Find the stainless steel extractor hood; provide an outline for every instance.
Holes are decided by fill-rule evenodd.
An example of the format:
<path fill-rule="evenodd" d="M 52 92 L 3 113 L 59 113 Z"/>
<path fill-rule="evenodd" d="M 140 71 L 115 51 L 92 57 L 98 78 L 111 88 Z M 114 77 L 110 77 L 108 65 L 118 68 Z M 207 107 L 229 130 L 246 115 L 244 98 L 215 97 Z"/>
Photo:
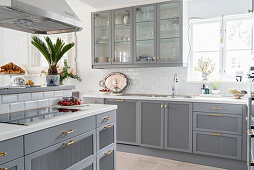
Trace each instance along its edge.
<path fill-rule="evenodd" d="M 36 34 L 51 34 L 71 32 L 76 32 L 82 30 L 82 24 L 77 16 L 70 7 L 65 0 L 0 0 L 0 27 L 4 27 L 21 31 Z"/>

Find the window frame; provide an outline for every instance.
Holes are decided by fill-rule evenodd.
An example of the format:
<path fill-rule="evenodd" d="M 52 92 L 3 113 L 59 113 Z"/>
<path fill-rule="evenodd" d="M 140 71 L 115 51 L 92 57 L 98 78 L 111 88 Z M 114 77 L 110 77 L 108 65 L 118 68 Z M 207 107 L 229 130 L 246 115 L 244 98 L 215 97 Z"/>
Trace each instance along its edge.
<path fill-rule="evenodd" d="M 194 24 L 207 23 L 219 22 L 220 24 L 220 42 L 218 42 L 219 48 L 219 76 L 220 80 L 226 81 L 229 82 L 233 82 L 235 77 L 226 75 L 226 51 L 227 53 L 226 46 L 226 38 L 227 34 L 226 29 L 226 25 L 228 21 L 237 20 L 243 18 L 248 18 L 252 19 L 253 18 L 251 14 L 241 14 L 239 15 L 234 15 L 219 17 L 215 18 L 201 19 L 190 19 L 189 22 L 189 48 L 190 48 L 189 52 L 188 63 L 189 63 L 188 68 L 188 76 L 187 80 L 191 82 L 200 82 L 200 80 L 196 80 L 193 76 L 194 75 L 193 64 L 194 53 L 193 46 L 193 26 Z M 254 28 L 252 22 L 251 35 L 251 46 L 250 50 L 252 55 L 253 55 Z M 221 39 L 223 40 L 223 44 L 221 44 Z M 240 49 L 238 50 L 242 50 L 244 49 Z M 209 51 L 207 52 L 211 52 L 213 51 Z"/>

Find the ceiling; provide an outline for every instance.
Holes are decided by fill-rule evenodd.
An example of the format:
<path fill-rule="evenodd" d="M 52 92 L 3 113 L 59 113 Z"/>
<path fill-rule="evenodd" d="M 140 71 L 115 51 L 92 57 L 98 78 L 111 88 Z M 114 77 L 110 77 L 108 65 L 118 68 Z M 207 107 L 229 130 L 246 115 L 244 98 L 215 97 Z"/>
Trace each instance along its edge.
<path fill-rule="evenodd" d="M 95 8 L 108 8 L 116 6 L 129 4 L 133 3 L 135 4 L 141 2 L 151 2 L 151 0 L 79 0 L 85 3 L 90 6 L 94 7 Z"/>

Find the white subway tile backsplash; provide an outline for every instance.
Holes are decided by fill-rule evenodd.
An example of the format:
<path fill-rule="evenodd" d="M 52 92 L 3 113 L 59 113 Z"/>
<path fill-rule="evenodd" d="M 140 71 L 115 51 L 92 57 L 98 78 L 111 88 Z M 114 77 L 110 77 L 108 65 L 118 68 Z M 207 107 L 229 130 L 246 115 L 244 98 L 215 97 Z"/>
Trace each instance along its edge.
<path fill-rule="evenodd" d="M 21 111 L 25 109 L 25 105 L 24 102 L 20 102 L 22 103 L 11 103 L 10 106 L 10 111 L 13 112 Z"/>
<path fill-rule="evenodd" d="M 10 109 L 9 104 L 0 104 L 0 114 L 6 113 L 10 112 Z"/>
<path fill-rule="evenodd" d="M 37 109 L 33 109 L 31 110 L 26 110 L 25 112 L 26 116 L 33 117 L 31 116 L 36 116 L 37 114 Z"/>
<path fill-rule="evenodd" d="M 54 96 L 54 91 L 50 91 L 48 92 L 44 92 L 44 99 L 47 99 L 55 97 Z"/>
<path fill-rule="evenodd" d="M 52 98 L 54 99 L 49 99 L 49 102 L 50 106 L 57 105 L 60 100 L 60 98 Z"/>
<path fill-rule="evenodd" d="M 12 103 L 17 102 L 17 97 L 18 99 L 17 94 L 12 94 L 14 95 L 4 95 L 0 96 L 2 97 L 2 103 Z"/>
<path fill-rule="evenodd" d="M 55 97 L 63 97 L 63 91 L 55 91 L 54 94 L 55 92 Z"/>
<path fill-rule="evenodd" d="M 18 94 L 18 102 L 26 101 L 30 101 L 32 98 L 32 94 L 30 93 L 21 93 L 23 94 Z"/>
<path fill-rule="evenodd" d="M 72 95 L 72 90 L 64 90 L 63 93 L 63 97 L 71 97 Z"/>
<path fill-rule="evenodd" d="M 20 112 L 15 112 L 11 114 L 10 115 L 10 119 L 13 120 L 24 118 L 24 116 L 25 112 L 23 111 L 18 111 Z"/>
<path fill-rule="evenodd" d="M 38 100 L 37 103 L 38 108 L 44 107 L 48 107 L 49 105 L 49 100 L 47 99 L 43 99 L 45 100 Z"/>
<path fill-rule="evenodd" d="M 36 109 L 37 107 L 37 101 L 27 101 L 29 102 L 25 102 L 25 109 L 27 110 L 32 109 Z"/>
<path fill-rule="evenodd" d="M 2 97 L 0 95 L 0 105 L 2 102 Z"/>
<path fill-rule="evenodd" d="M 42 92 L 38 92 L 36 93 L 32 93 L 32 100 L 38 100 L 43 99 L 44 95 L 44 93 Z"/>

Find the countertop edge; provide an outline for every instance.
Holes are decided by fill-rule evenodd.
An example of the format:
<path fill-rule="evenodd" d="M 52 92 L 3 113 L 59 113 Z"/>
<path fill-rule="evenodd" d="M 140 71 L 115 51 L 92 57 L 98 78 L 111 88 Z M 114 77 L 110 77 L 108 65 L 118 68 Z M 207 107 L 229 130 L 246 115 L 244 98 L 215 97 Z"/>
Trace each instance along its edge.
<path fill-rule="evenodd" d="M 92 107 L 90 108 L 92 109 L 81 112 L 77 113 L 77 112 L 66 115 L 64 115 L 41 121 L 28 126 L 22 125 L 15 125 L 4 123 L 0 123 L 0 142 L 3 141 L 17 137 L 29 134 L 34 132 L 53 127 L 59 125 L 77 120 L 96 115 L 109 111 L 118 109 L 116 105 L 114 105 L 94 104 L 86 107 Z"/>
<path fill-rule="evenodd" d="M 155 97 L 137 96 L 123 96 L 119 95 L 119 96 L 106 95 L 102 95 L 98 94 L 99 95 L 93 94 L 85 94 L 81 97 L 99 98 L 114 99 L 137 100 L 145 100 L 150 101 L 148 100 L 159 101 L 178 102 L 190 102 L 211 103 L 215 103 L 234 104 L 238 104 L 247 105 L 248 101 L 246 98 L 240 99 L 236 99 L 229 97 L 208 97 L 194 96 L 194 98 L 175 98 L 159 97 Z"/>

